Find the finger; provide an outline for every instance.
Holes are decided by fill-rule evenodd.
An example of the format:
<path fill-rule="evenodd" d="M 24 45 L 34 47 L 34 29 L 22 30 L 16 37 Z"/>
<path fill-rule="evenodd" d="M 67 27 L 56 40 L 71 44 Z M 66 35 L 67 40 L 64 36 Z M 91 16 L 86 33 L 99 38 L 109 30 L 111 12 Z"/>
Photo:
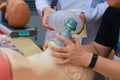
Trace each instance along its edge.
<path fill-rule="evenodd" d="M 68 59 L 64 59 L 62 60 L 58 60 L 54 63 L 62 65 L 62 64 L 66 64 L 70 61 Z"/>
<path fill-rule="evenodd" d="M 51 55 L 54 57 L 62 59 L 67 59 L 67 54 L 63 53 L 52 52 Z"/>
<path fill-rule="evenodd" d="M 84 30 L 85 26 L 83 24 L 79 32 L 78 32 L 75 34 L 79 34 Z"/>
<path fill-rule="evenodd" d="M 4 9 L 7 5 L 6 1 L 5 3 L 4 1 L 2 4 L 1 2 L 0 9 L 0 10 Z"/>
<path fill-rule="evenodd" d="M 43 46 L 43 50 L 46 50 L 48 47 L 49 40 L 46 40 Z"/>
<path fill-rule="evenodd" d="M 86 22 L 85 15 L 84 14 L 80 14 L 79 16 L 81 20 L 82 24 L 81 28 L 79 32 L 76 33 L 79 34 L 83 31 L 83 30 L 85 27 Z"/>
<path fill-rule="evenodd" d="M 79 16 L 82 22 L 82 24 L 85 24 L 86 22 L 86 18 L 84 14 L 80 14 Z"/>
<path fill-rule="evenodd" d="M 76 47 L 80 47 L 81 45 L 78 39 L 76 38 L 72 39 L 74 40 L 74 45 L 75 43 Z"/>
<path fill-rule="evenodd" d="M 44 15 L 42 21 L 42 26 L 50 30 L 54 30 L 53 27 L 48 24 L 47 20 L 48 16 L 46 15 Z"/>
<path fill-rule="evenodd" d="M 77 38 L 73 38 L 74 43 L 79 45 L 80 43 L 78 39 Z"/>
<path fill-rule="evenodd" d="M 54 30 L 54 28 L 48 24 L 48 15 L 46 18 L 46 25 L 47 23 L 46 27 L 50 30 Z"/>
<path fill-rule="evenodd" d="M 53 28 L 46 23 L 44 23 L 41 25 L 45 28 L 49 29 L 50 30 L 55 30 Z"/>
<path fill-rule="evenodd" d="M 66 53 L 67 51 L 68 50 L 64 47 L 62 47 L 56 46 L 58 47 L 52 46 L 50 47 L 52 51 L 63 53 Z"/>
<path fill-rule="evenodd" d="M 57 32 L 56 37 L 61 40 L 66 44 L 69 45 L 73 44 L 69 39 L 63 36 L 62 36 L 58 33 Z"/>
<path fill-rule="evenodd" d="M 42 20 L 42 25 L 45 26 L 47 25 L 47 18 L 46 14 L 44 14 Z"/>

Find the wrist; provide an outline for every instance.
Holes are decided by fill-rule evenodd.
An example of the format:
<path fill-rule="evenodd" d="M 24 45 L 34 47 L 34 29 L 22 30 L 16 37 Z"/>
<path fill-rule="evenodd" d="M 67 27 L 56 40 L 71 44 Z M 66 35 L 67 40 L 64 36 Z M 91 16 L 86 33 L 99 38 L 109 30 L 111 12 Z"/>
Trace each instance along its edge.
<path fill-rule="evenodd" d="M 88 67 L 90 68 L 94 68 L 96 64 L 98 57 L 98 55 L 94 53 L 93 53 L 89 64 Z"/>
<path fill-rule="evenodd" d="M 52 8 L 48 7 L 45 7 L 44 9 L 43 7 L 43 12 L 47 11 L 47 10 Z"/>
<path fill-rule="evenodd" d="M 45 9 L 44 7 L 42 11 L 43 15 L 45 14 L 49 15 L 53 13 L 54 11 L 55 13 L 55 10 L 49 7 L 45 7 Z"/>
<path fill-rule="evenodd" d="M 91 59 L 93 55 L 92 53 L 87 53 L 85 58 L 84 67 L 88 67 L 90 63 Z"/>

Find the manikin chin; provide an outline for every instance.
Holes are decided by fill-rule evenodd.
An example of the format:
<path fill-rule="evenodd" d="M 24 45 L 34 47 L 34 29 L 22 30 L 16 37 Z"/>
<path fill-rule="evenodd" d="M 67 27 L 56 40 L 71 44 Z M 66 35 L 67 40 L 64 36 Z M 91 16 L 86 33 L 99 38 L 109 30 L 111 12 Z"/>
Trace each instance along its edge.
<path fill-rule="evenodd" d="M 93 80 L 94 73 L 91 69 L 82 67 L 75 66 L 68 64 L 63 65 L 59 65 L 55 64 L 55 61 L 60 59 L 55 58 L 51 56 L 51 51 L 49 47 L 44 51 L 44 52 L 32 55 L 32 56 L 25 57 L 18 52 L 15 51 L 10 49 L 4 48 L 0 48 L 0 54 L 2 54 L 6 56 L 8 61 L 10 65 L 11 74 L 12 78 L 12 80 Z M 56 46 L 56 44 L 54 42 L 50 41 L 49 44 L 49 46 Z"/>

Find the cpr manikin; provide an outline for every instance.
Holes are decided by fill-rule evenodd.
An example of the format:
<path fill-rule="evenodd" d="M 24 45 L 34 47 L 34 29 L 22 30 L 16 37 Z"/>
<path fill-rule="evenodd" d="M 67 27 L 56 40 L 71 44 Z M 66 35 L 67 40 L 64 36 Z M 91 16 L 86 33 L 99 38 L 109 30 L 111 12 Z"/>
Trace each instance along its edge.
<path fill-rule="evenodd" d="M 7 63 L 8 61 L 10 66 L 10 70 L 7 72 L 9 72 L 11 76 L 11 79 L 8 80 L 93 80 L 93 71 L 91 71 L 91 70 L 87 68 L 74 66 L 69 64 L 63 65 L 56 65 L 55 62 L 56 60 L 60 60 L 55 58 L 54 58 L 49 54 L 51 53 L 50 48 L 48 48 L 43 52 L 41 54 L 37 54 L 27 57 L 25 57 L 18 52 L 15 51 L 10 49 L 4 48 L 0 48 L 0 54 L 1 54 L 7 57 Z M 49 45 L 52 46 L 56 46 L 54 42 L 49 42 Z M 1 63 L 0 65 L 2 65 Z"/>
<path fill-rule="evenodd" d="M 14 28 L 22 28 L 27 26 L 25 26 L 29 21 L 30 17 L 30 13 L 29 6 L 23 1 L 25 0 L 7 0 L 7 2 L 4 2 L 0 4 L 0 10 L 4 10 L 5 8 L 5 18 L 8 22 L 9 25 Z"/>
<path fill-rule="evenodd" d="M 90 69 L 88 68 L 75 66 L 70 64 L 59 65 L 55 64 L 56 61 L 61 59 L 55 58 L 52 56 L 51 55 L 51 49 L 49 47 L 52 46 L 56 46 L 57 48 L 58 44 L 57 41 L 60 41 L 55 38 L 54 38 L 48 43 L 48 47 L 45 51 L 41 53 L 35 54 L 31 56 L 25 57 L 23 55 L 16 51 L 10 49 L 4 48 L 0 48 L 0 54 L 2 54 L 5 60 L 8 65 L 7 64 L 5 65 L 5 61 L 3 64 L 1 63 L 2 61 L 0 60 L 0 65 L 1 65 L 5 66 L 6 67 L 2 67 L 3 70 L 7 70 L 6 72 L 10 73 L 3 76 L 0 75 L 0 78 L 9 75 L 9 80 L 93 80 L 93 76 L 94 72 Z M 73 29 L 72 27 L 71 29 Z M 62 33 L 61 34 L 62 36 Z M 7 69 L 4 69 L 5 68 Z"/>

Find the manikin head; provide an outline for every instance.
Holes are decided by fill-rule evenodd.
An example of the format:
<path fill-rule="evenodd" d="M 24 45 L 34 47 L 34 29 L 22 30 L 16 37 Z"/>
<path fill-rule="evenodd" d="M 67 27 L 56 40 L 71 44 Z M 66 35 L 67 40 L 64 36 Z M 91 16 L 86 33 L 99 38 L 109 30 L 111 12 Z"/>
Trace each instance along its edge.
<path fill-rule="evenodd" d="M 63 65 L 58 65 L 54 63 L 56 62 L 54 61 L 59 60 L 55 58 L 50 55 L 51 51 L 50 48 L 48 48 L 43 52 L 39 54 L 35 54 L 31 56 L 27 57 L 25 57 L 18 52 L 16 52 L 16 51 L 5 48 L 0 48 L 0 52 L 1 54 L 5 54 L 7 56 L 10 63 L 10 64 L 12 75 L 13 80 L 93 80 L 93 71 L 90 71 L 92 70 L 87 68 L 75 66 L 69 64 Z M 54 43 L 50 43 L 50 45 L 55 45 Z"/>
<path fill-rule="evenodd" d="M 20 28 L 25 27 L 25 25 L 29 22 L 30 16 L 30 10 L 28 5 L 22 0 L 8 0 L 6 3 L 6 5 L 2 6 L 6 8 L 5 17 L 5 18 L 8 22 L 9 25 L 14 28 Z"/>

